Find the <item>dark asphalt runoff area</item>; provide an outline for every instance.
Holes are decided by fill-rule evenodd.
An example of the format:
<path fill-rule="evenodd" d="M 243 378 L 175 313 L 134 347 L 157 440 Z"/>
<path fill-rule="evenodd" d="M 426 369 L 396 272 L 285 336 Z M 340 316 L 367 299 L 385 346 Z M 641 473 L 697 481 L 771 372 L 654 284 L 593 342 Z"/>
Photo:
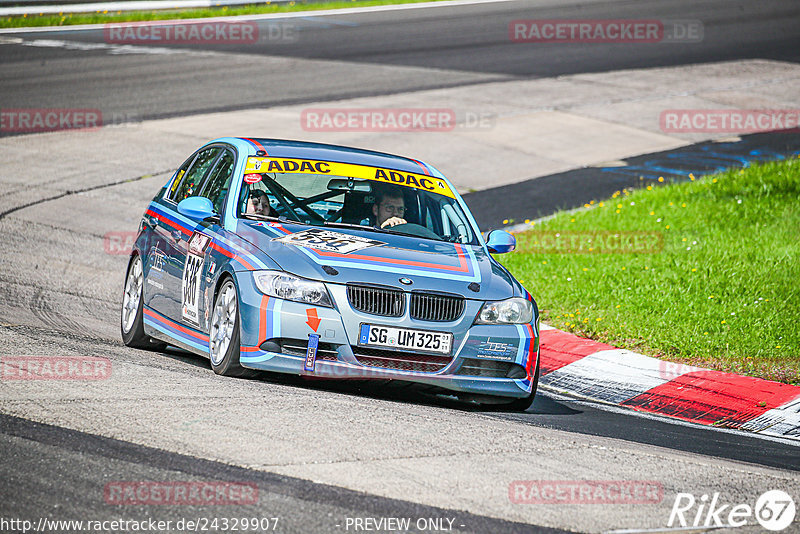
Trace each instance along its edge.
<path fill-rule="evenodd" d="M 586 167 L 466 194 L 463 197 L 483 231 L 521 223 L 550 215 L 558 211 L 578 208 L 591 201 L 604 199 L 625 188 L 637 188 L 649 185 L 660 185 L 658 179 L 664 177 L 664 183 L 688 181 L 690 173 L 697 177 L 722 171 L 728 168 L 739 168 L 755 163 L 795 157 L 800 153 L 800 132 L 793 130 L 746 135 L 734 140 L 722 142 L 707 141 L 675 149 L 628 158 L 623 165 L 611 167 Z"/>
<path fill-rule="evenodd" d="M 347 518 L 400 517 L 434 519 L 452 527 L 452 532 L 477 533 L 519 533 L 552 534 L 566 531 L 515 522 L 370 495 L 337 487 L 165 451 L 0 414 L 0 446 L 4 454 L 0 465 L 3 493 L 0 517 L 56 518 L 60 521 L 81 520 L 91 517 L 92 521 L 135 520 L 172 521 L 170 531 L 188 531 L 192 528 L 176 528 L 181 520 L 196 522 L 202 531 L 203 520 L 243 518 L 267 519 L 268 529 L 248 529 L 260 532 L 300 533 L 319 532 L 347 532 Z M 106 484 L 132 479 L 163 482 L 223 481 L 258 486 L 251 504 L 194 506 L 155 506 L 143 504 L 116 504 Z M 208 531 L 227 531 L 207 523 Z M 141 529 L 149 532 L 167 529 Z"/>

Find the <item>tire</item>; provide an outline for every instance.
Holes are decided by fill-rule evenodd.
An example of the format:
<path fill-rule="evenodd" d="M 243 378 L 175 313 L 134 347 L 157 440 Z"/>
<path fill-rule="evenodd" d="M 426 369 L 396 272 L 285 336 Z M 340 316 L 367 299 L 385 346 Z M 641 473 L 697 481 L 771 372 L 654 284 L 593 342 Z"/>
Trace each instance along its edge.
<path fill-rule="evenodd" d="M 213 371 L 217 374 L 224 376 L 237 377 L 246 377 L 253 376 L 256 372 L 242 367 L 239 362 L 240 346 L 240 324 L 238 298 L 235 285 L 231 279 L 227 278 L 220 287 L 214 299 L 209 336 L 209 357 Z"/>
<path fill-rule="evenodd" d="M 153 350 L 161 350 L 166 346 L 162 343 L 155 341 L 145 334 L 143 322 L 143 301 L 142 297 L 144 278 L 141 259 L 138 254 L 134 254 L 129 262 L 123 293 L 123 300 L 121 311 L 120 324 L 122 339 L 125 345 L 134 348 Z"/>
<path fill-rule="evenodd" d="M 539 354 L 537 354 L 537 362 L 531 392 L 528 396 L 518 399 L 516 399 L 506 405 L 507 409 L 514 411 L 524 412 L 532 405 L 537 391 L 540 372 L 540 367 Z"/>
<path fill-rule="evenodd" d="M 539 356 L 537 353 L 537 363 L 531 393 L 525 397 L 515 399 L 511 402 L 499 404 L 484 404 L 483 408 L 489 411 L 506 411 L 525 412 L 533 403 L 537 391 L 540 372 L 539 361 Z"/>

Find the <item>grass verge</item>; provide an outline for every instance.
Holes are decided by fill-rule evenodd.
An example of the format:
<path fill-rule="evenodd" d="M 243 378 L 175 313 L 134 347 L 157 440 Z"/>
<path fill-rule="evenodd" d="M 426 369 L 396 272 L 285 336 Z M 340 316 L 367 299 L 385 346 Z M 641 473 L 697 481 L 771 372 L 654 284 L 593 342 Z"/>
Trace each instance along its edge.
<path fill-rule="evenodd" d="M 542 309 L 542 319 L 557 328 L 671 361 L 800 385 L 800 167 L 800 158 L 732 170 L 683 183 L 615 193 L 611 199 L 586 205 L 584 211 L 562 212 L 518 235 L 518 252 L 499 258 L 531 291 Z"/>
<path fill-rule="evenodd" d="M 198 8 L 177 10 L 149 11 L 101 11 L 90 13 L 39 14 L 22 16 L 9 16 L 0 18 L 0 28 L 63 26 L 83 24 L 97 24 L 203 18 L 226 16 L 233 16 L 318 10 L 428 2 L 438 0 L 351 0 L 349 1 L 314 2 L 298 2 L 278 3 L 264 2 L 232 7 L 223 6 L 216 8 Z"/>

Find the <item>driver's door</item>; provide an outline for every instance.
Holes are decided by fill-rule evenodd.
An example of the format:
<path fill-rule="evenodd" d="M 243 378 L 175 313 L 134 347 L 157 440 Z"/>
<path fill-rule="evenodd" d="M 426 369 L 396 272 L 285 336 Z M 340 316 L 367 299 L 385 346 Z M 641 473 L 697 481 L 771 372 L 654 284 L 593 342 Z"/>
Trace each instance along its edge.
<path fill-rule="evenodd" d="M 174 297 L 180 304 L 180 321 L 196 329 L 207 333 L 210 309 L 213 304 L 207 286 L 214 263 L 210 261 L 211 245 L 215 234 L 223 231 L 220 218 L 233 173 L 235 157 L 230 149 L 225 148 L 220 150 L 198 187 L 194 189 L 192 196 L 199 196 L 211 200 L 217 219 L 195 220 L 192 235 L 186 235 L 175 251 L 177 263 L 183 266 L 180 276 L 171 286 L 175 292 Z"/>
<path fill-rule="evenodd" d="M 187 252 L 200 221 L 192 221 L 178 213 L 177 206 L 182 200 L 199 194 L 203 187 L 207 176 L 213 167 L 222 151 L 222 147 L 214 146 L 200 151 L 191 166 L 165 200 L 165 204 L 176 215 L 181 229 L 168 224 L 163 229 L 165 236 L 168 268 L 165 273 L 164 291 L 166 310 L 160 310 L 173 320 L 187 322 L 196 328 L 200 326 L 199 322 L 186 321 L 187 315 L 198 320 L 198 311 L 192 305 L 186 310 L 183 295 L 183 285 L 187 270 Z M 188 270 L 199 269 L 194 259 Z M 199 274 L 195 272 L 192 280 L 196 280 Z"/>

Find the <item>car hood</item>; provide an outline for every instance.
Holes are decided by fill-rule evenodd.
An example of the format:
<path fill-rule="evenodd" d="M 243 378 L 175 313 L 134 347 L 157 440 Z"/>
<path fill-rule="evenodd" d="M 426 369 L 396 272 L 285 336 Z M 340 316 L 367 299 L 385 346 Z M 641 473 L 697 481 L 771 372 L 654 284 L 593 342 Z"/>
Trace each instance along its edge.
<path fill-rule="evenodd" d="M 498 300 L 521 294 L 519 283 L 481 247 L 441 242 L 426 239 L 347 228 L 317 227 L 287 223 L 277 223 L 243 220 L 238 225 L 237 233 L 260 249 L 284 270 L 305 278 L 332 283 L 357 283 L 376 284 L 411 290 L 423 290 L 460 294 L 472 300 Z M 358 241 L 347 245 L 343 252 L 334 252 L 332 247 L 317 245 L 321 240 L 334 240 L 333 245 L 342 247 L 342 241 Z M 411 280 L 411 284 L 400 283 L 401 278 Z"/>

